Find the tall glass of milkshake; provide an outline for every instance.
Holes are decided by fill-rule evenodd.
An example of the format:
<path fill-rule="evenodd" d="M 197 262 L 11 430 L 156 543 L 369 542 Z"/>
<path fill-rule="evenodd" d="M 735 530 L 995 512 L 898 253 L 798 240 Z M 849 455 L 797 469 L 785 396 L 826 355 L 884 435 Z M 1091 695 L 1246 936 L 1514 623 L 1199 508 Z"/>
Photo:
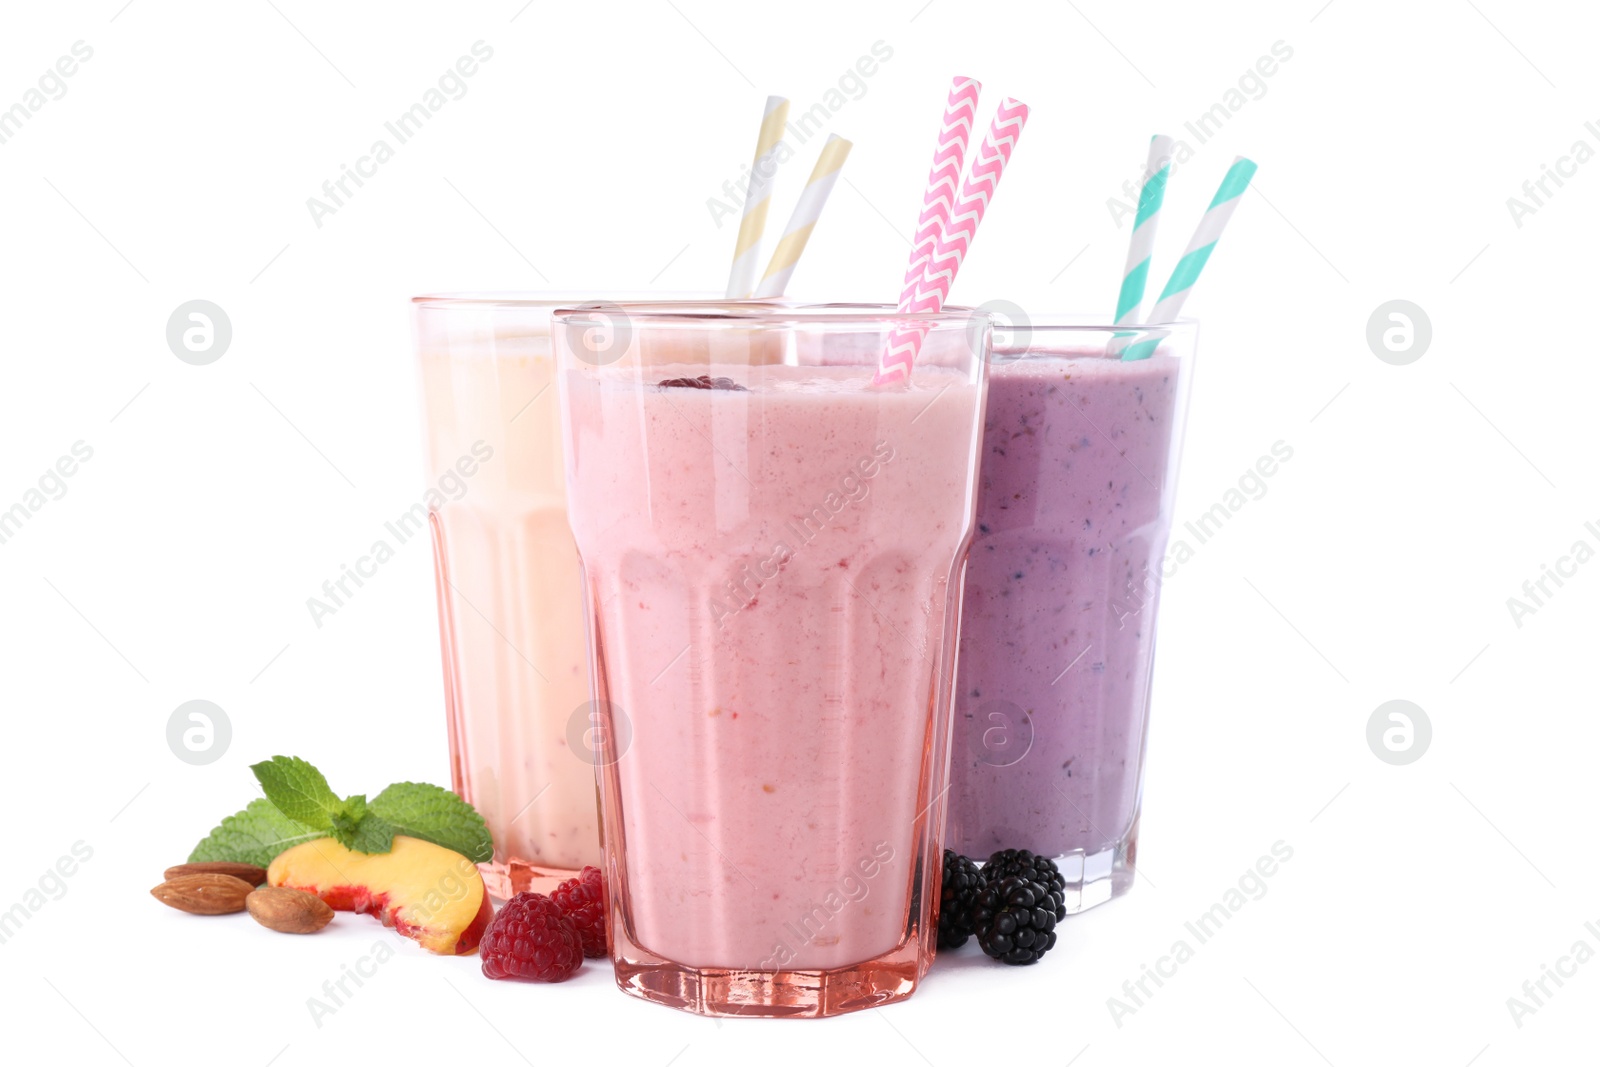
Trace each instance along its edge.
<path fill-rule="evenodd" d="M 721 304 L 698 309 L 658 304 L 558 311 L 554 328 L 572 525 L 582 566 L 601 758 L 606 871 L 612 892 L 612 947 L 618 985 L 634 996 L 709 1015 L 829 1016 L 910 996 L 934 952 L 955 628 L 966 548 L 971 536 L 989 328 L 965 310 L 902 316 L 886 306 Z M 909 385 L 875 387 L 871 381 L 885 340 L 896 324 L 927 330 Z"/>
<path fill-rule="evenodd" d="M 430 485 L 446 487 L 399 521 L 411 536 L 427 524 L 433 542 L 453 787 L 484 816 L 495 843 L 494 859 L 482 868 L 490 892 L 503 899 L 523 889 L 547 889 L 582 866 L 600 861 L 593 743 L 587 716 L 589 693 L 577 558 L 567 518 L 559 420 L 550 341 L 550 314 L 557 305 L 619 297 L 591 294 L 424 295 L 413 300 L 423 396 L 425 447 Z"/>
<path fill-rule="evenodd" d="M 1077 912 L 1125 892 L 1134 879 L 1158 605 L 1196 335 L 1193 321 L 1129 331 L 1055 319 L 996 332 L 984 428 L 977 524 L 966 574 L 961 624 L 947 846 L 981 860 L 1002 848 L 1025 848 L 1055 858 L 1068 882 L 1067 909 Z"/>

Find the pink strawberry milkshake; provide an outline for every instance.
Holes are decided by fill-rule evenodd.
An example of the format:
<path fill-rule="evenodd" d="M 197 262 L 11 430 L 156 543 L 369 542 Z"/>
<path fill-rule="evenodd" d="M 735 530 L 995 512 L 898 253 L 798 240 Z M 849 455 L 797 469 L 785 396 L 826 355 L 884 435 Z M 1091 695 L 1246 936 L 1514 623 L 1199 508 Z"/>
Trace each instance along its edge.
<path fill-rule="evenodd" d="M 713 365 L 687 360 L 613 372 L 563 369 L 572 523 L 584 569 L 597 688 L 614 748 L 602 782 L 607 858 L 620 901 L 614 913 L 619 985 L 641 995 L 716 1014 L 740 1010 L 693 982 L 708 972 L 822 972 L 888 960 L 901 996 L 914 985 L 930 949 L 929 908 L 938 894 L 940 799 L 948 750 L 947 690 L 962 560 L 971 529 L 982 368 L 919 367 L 909 388 L 873 389 L 871 365 Z M 660 981 L 628 975 L 665 964 L 692 973 L 663 995 Z M 879 989 L 852 1006 L 894 999 Z M 766 1003 L 757 1014 L 791 1013 Z"/>

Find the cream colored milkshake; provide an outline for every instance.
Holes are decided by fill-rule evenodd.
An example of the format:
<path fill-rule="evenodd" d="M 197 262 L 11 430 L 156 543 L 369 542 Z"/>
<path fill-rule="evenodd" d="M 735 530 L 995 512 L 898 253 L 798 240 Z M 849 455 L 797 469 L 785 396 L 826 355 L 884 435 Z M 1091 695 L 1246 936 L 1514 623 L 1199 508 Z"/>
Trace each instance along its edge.
<path fill-rule="evenodd" d="M 503 898 L 526 888 L 549 888 L 542 876 L 554 877 L 600 860 L 594 764 L 586 733 L 589 690 L 577 555 L 567 521 L 557 395 L 554 387 L 548 323 L 552 302 L 419 298 L 416 303 L 430 483 L 455 470 L 463 487 L 431 512 L 454 788 L 484 816 L 495 842 L 495 856 L 484 872 L 492 893 Z"/>

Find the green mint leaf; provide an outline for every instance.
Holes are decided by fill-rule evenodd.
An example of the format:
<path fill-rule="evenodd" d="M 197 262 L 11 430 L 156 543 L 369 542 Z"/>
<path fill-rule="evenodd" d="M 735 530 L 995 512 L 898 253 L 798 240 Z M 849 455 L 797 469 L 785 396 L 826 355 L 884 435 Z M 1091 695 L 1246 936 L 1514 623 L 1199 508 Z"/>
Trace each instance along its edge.
<path fill-rule="evenodd" d="M 335 840 L 347 847 L 352 847 L 351 842 L 355 839 L 356 830 L 367 814 L 365 795 L 354 795 L 345 799 L 336 810 L 330 813 L 330 831 Z"/>
<path fill-rule="evenodd" d="M 456 794 L 440 787 L 423 783 L 402 782 L 391 785 L 367 803 L 368 819 L 376 816 L 393 826 L 394 832 L 428 841 L 462 854 L 475 863 L 488 862 L 493 856 L 493 842 L 484 821 L 471 805 Z"/>
<path fill-rule="evenodd" d="M 266 868 L 279 853 L 302 842 L 326 836 L 325 832 L 310 828 L 287 817 L 267 798 L 257 798 L 243 810 L 226 818 L 204 839 L 197 844 L 188 858 L 188 862 L 240 862 Z"/>
<path fill-rule="evenodd" d="M 331 829 L 331 815 L 341 809 L 341 802 L 331 789 L 323 775 L 307 762 L 295 757 L 277 756 L 251 767 L 269 800 L 286 816 L 313 829 L 327 831 Z"/>
<path fill-rule="evenodd" d="M 348 819 L 351 823 L 358 822 L 367 812 L 368 808 L 365 795 L 357 794 L 346 798 L 341 804 L 338 811 L 332 816 L 336 821 L 341 818 Z"/>
<path fill-rule="evenodd" d="M 338 810 L 330 815 L 332 836 L 341 844 L 352 850 L 369 854 L 386 853 L 392 850 L 396 828 L 380 817 L 370 812 L 364 795 L 354 795 L 345 799 Z"/>
<path fill-rule="evenodd" d="M 387 853 L 392 850 L 396 827 L 380 817 L 369 812 L 355 821 L 343 814 L 335 816 L 332 836 L 341 844 L 354 851 L 371 854 Z"/>

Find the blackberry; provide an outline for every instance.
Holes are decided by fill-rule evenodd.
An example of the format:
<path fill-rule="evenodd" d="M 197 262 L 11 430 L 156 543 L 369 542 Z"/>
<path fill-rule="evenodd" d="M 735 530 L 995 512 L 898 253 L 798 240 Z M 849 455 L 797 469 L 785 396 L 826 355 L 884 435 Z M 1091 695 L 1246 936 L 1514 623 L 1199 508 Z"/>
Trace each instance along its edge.
<path fill-rule="evenodd" d="M 971 910 L 972 925 L 980 947 L 988 955 L 1007 964 L 1024 965 L 1036 962 L 1056 944 L 1055 923 L 1065 918 L 1065 881 L 1053 861 L 1025 850 L 1004 850 L 993 855 L 982 871 L 984 881 Z"/>
<path fill-rule="evenodd" d="M 1065 918 L 1065 896 L 1066 882 L 1054 861 L 1046 856 L 1037 855 L 1025 849 L 1007 849 L 993 853 L 981 871 L 986 881 L 997 881 L 1005 877 L 1024 877 L 1045 886 L 1054 905 L 1057 921 Z"/>
<path fill-rule="evenodd" d="M 937 947 L 941 949 L 954 949 L 964 944 L 973 932 L 972 909 L 976 898 L 983 885 L 982 874 L 972 860 L 949 849 L 945 849 L 943 855 L 943 874 L 939 913 Z"/>
<path fill-rule="evenodd" d="M 975 932 L 980 948 L 991 957 L 1007 964 L 1022 965 L 1034 963 L 1055 945 L 1056 913 L 1048 906 L 1049 894 L 1043 884 L 1019 877 L 1007 877 L 985 883 L 972 912 Z"/>

